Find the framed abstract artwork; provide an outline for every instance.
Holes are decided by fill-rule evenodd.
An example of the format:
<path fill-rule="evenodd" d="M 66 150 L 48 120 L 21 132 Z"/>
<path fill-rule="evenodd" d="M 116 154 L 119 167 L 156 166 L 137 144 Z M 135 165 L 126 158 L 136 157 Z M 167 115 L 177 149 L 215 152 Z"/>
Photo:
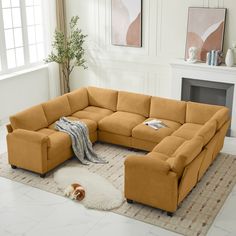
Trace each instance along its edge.
<path fill-rule="evenodd" d="M 188 13 L 188 20 L 187 35 L 185 53 L 185 61 L 189 56 L 189 47 L 197 47 L 197 60 L 202 61 L 206 61 L 206 53 L 212 50 L 216 50 L 223 51 L 223 46 L 224 36 L 226 16 L 226 8 L 206 8 L 190 7 Z"/>
<path fill-rule="evenodd" d="M 113 45 L 125 46 L 136 47 L 142 47 L 142 0 L 111 0 L 111 41 Z"/>

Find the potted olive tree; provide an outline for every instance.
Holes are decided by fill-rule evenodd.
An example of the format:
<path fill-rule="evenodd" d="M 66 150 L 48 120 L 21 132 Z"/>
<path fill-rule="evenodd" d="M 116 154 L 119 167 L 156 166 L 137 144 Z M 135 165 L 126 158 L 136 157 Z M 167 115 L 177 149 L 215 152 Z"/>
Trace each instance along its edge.
<path fill-rule="evenodd" d="M 67 37 L 63 32 L 56 30 L 54 36 L 54 40 L 52 44 L 52 50 L 48 57 L 45 61 L 47 63 L 52 62 L 56 62 L 61 66 L 61 70 L 63 75 L 63 78 L 67 87 L 67 91 L 70 92 L 70 76 L 73 70 L 76 66 L 86 68 L 84 56 L 85 52 L 83 46 L 86 37 L 78 27 L 78 23 L 79 17 L 75 16 L 70 19 L 68 35 Z"/>

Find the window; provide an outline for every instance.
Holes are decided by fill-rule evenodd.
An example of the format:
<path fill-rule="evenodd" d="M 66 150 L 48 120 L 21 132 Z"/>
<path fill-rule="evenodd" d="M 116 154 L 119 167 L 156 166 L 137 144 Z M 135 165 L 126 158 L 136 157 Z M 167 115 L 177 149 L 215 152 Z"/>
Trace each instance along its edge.
<path fill-rule="evenodd" d="M 0 35 L 4 36 L 0 38 L 0 73 L 6 73 L 11 71 L 20 69 L 42 61 L 45 55 L 44 36 L 43 31 L 42 8 L 42 0 L 0 0 Z"/>

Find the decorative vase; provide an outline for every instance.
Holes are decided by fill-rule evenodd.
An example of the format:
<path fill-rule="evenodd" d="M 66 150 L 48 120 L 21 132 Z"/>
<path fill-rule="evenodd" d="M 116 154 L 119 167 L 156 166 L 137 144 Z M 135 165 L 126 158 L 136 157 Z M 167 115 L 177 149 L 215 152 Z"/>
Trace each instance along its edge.
<path fill-rule="evenodd" d="M 225 60 L 225 64 L 229 67 L 232 67 L 234 64 L 234 53 L 232 49 L 228 49 Z"/>

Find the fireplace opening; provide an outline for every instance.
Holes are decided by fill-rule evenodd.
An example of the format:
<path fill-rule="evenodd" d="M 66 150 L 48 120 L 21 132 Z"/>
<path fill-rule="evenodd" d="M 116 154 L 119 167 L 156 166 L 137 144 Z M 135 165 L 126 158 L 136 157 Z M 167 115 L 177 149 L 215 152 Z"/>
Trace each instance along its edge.
<path fill-rule="evenodd" d="M 201 86 L 191 86 L 190 96 L 190 100 L 195 102 L 206 103 L 216 105 L 221 105 L 225 106 L 226 102 L 226 91 L 221 89 L 213 88 L 209 88 Z"/>
<path fill-rule="evenodd" d="M 219 105 L 228 107 L 230 110 L 231 116 L 232 114 L 233 102 L 234 88 L 234 84 L 218 82 L 207 81 L 203 80 L 199 80 L 186 78 L 182 78 L 182 83 L 181 100 L 188 101 L 198 102 L 203 103 L 215 105 Z M 227 136 L 230 136 L 230 127 L 227 133 Z"/>

